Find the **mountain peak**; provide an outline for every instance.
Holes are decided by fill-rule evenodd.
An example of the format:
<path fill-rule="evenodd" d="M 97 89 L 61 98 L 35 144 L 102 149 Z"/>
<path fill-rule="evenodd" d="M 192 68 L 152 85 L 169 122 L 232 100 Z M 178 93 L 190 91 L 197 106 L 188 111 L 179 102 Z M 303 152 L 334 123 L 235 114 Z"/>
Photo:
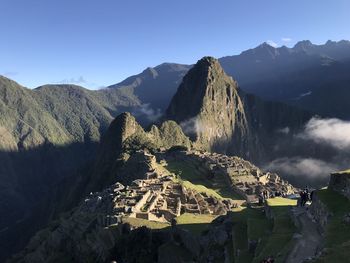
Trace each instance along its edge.
<path fill-rule="evenodd" d="M 198 63 L 198 65 L 203 64 L 207 64 L 209 65 L 219 63 L 217 59 L 213 57 L 209 56 L 206 56 L 202 58 L 197 62 L 196 66 Z"/>
<path fill-rule="evenodd" d="M 259 48 L 263 48 L 274 49 L 276 48 L 267 42 L 263 42 L 263 43 L 256 47 Z"/>
<path fill-rule="evenodd" d="M 141 130 L 141 127 L 137 122 L 134 116 L 132 116 L 129 112 L 126 112 L 119 114 L 111 124 L 108 131 L 107 130 L 107 134 L 109 133 L 111 136 L 115 136 L 115 138 L 118 138 L 118 144 L 122 144 L 128 137 L 132 135 L 139 130 Z"/>
<path fill-rule="evenodd" d="M 313 46 L 314 46 L 311 41 L 308 40 L 305 40 L 297 42 L 293 48 L 293 49 L 298 50 L 304 50 L 304 51 Z"/>
<path fill-rule="evenodd" d="M 176 121 L 182 125 L 184 132 L 191 136 L 199 146 L 205 149 L 217 150 L 229 147 L 233 134 L 241 134 L 235 138 L 242 136 L 247 130 L 245 115 L 242 102 L 238 94 L 238 88 L 237 84 L 231 77 L 227 76 L 216 58 L 210 57 L 202 57 L 189 71 L 184 78 L 171 102 L 167 111 L 167 117 Z"/>

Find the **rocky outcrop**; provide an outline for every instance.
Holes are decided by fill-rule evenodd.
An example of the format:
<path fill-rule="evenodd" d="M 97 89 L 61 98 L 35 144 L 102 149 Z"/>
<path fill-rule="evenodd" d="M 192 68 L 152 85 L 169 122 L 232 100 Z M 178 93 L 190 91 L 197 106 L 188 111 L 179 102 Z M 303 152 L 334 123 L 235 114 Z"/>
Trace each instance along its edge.
<path fill-rule="evenodd" d="M 331 176 L 329 184 L 329 188 L 343 195 L 349 199 L 350 199 L 350 170 L 347 171 L 336 173 L 331 174 Z"/>
<path fill-rule="evenodd" d="M 167 111 L 167 118 L 174 120 L 182 126 L 186 134 L 190 135 L 193 139 L 197 148 L 213 151 L 227 152 L 231 147 L 237 153 L 245 151 L 244 145 L 249 133 L 247 121 L 245 115 L 243 104 L 238 94 L 238 87 L 236 82 L 230 77 L 225 74 L 218 61 L 211 57 L 204 57 L 190 70 L 184 78 L 171 102 Z"/>
<path fill-rule="evenodd" d="M 189 139 L 182 131 L 181 127 L 172 121 L 167 121 L 161 124 L 159 128 L 154 124 L 148 132 L 144 130 L 130 113 L 122 113 L 113 121 L 105 135 L 102 139 L 99 147 L 99 151 L 94 170 L 88 185 L 88 189 L 102 189 L 103 187 L 115 182 L 117 180 L 123 180 L 120 175 L 120 170 L 127 161 L 129 154 L 132 154 L 139 150 L 147 149 L 151 151 L 162 148 L 167 149 L 171 148 L 173 146 L 178 146 L 191 147 L 191 143 Z"/>
<path fill-rule="evenodd" d="M 163 148 L 168 149 L 172 147 L 173 146 L 184 146 L 188 148 L 190 148 L 192 144 L 192 143 L 189 138 L 185 135 L 181 127 L 174 121 L 166 121 L 161 124 L 159 128 L 157 126 L 153 125 L 152 126 L 149 133 L 150 137 L 154 140 L 156 145 L 162 146 Z"/>

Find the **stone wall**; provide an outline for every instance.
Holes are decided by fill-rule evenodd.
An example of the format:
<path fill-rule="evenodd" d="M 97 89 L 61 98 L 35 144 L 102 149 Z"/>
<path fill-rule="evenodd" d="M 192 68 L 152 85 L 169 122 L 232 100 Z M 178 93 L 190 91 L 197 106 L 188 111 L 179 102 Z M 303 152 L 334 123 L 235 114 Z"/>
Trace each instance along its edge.
<path fill-rule="evenodd" d="M 317 192 L 314 192 L 313 196 L 312 200 L 313 199 L 312 203 L 309 208 L 309 211 L 313 217 L 313 218 L 317 223 L 319 226 L 322 233 L 324 233 L 326 231 L 326 227 L 330 218 L 332 215 L 324 203 L 322 203 L 317 194 Z"/>
<path fill-rule="evenodd" d="M 335 173 L 331 174 L 331 176 L 329 184 L 329 188 L 345 196 L 349 199 L 350 199 L 350 170 L 349 172 L 345 172 Z"/>

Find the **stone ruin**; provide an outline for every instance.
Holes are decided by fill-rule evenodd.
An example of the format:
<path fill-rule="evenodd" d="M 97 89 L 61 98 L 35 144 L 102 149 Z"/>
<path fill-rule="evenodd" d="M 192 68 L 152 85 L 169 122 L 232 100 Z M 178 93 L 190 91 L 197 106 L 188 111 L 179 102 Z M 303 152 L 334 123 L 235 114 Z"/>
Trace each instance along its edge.
<path fill-rule="evenodd" d="M 222 215 L 238 205 L 233 200 L 229 199 L 222 200 L 183 186 L 174 175 L 168 172 L 164 169 L 160 169 L 161 165 L 157 163 L 156 157 L 146 151 L 138 151 L 137 155 L 144 156 L 137 160 L 143 160 L 143 166 L 147 168 L 142 170 L 143 175 L 139 175 L 139 179 L 134 180 L 130 185 L 125 186 L 120 183 L 116 183 L 102 192 L 92 193 L 86 198 L 84 203 L 79 209 L 101 214 L 101 224 L 106 226 L 121 222 L 123 217 L 139 218 L 159 222 L 168 222 L 184 213 Z M 241 196 L 249 203 L 257 202 L 260 195 L 265 191 L 271 196 L 279 192 L 286 195 L 295 193 L 296 189 L 277 175 L 273 173 L 265 173 L 250 163 L 238 157 L 231 157 L 221 154 L 192 151 L 190 152 L 179 152 L 171 153 L 172 157 L 184 162 L 189 162 L 211 179 L 218 177 L 224 178 L 235 193 Z M 160 156 L 164 157 L 164 153 Z"/>
<path fill-rule="evenodd" d="M 156 157 L 144 151 L 144 154 L 148 160 L 146 163 L 149 169 L 144 175 L 144 179 L 137 179 L 127 186 L 117 183 L 99 193 L 91 193 L 89 197 L 85 199 L 85 203 L 80 207 L 91 212 L 109 215 L 100 220 L 106 220 L 101 224 L 106 226 L 120 222 L 124 216 L 144 219 L 166 223 L 179 216 L 184 213 L 220 215 L 226 214 L 230 210 L 237 205 L 231 200 L 220 200 L 216 198 L 185 187 L 180 183 L 169 173 L 165 173 L 159 170 L 156 164 Z"/>
<path fill-rule="evenodd" d="M 234 156 L 227 156 L 222 154 L 196 151 L 192 151 L 184 152 L 171 153 L 170 158 L 174 158 L 180 161 L 189 163 L 193 165 L 210 179 L 217 177 L 223 177 L 231 187 L 235 193 L 239 195 L 249 203 L 258 202 L 259 196 L 261 196 L 263 192 L 267 193 L 268 197 L 274 196 L 277 194 L 284 195 L 288 195 L 296 193 L 297 189 L 274 173 L 269 172 L 265 173 L 249 162 L 241 158 Z"/>
<path fill-rule="evenodd" d="M 83 207 L 89 211 L 104 214 L 108 214 L 108 219 L 104 224 L 106 226 L 120 221 L 120 217 L 125 216 L 144 219 L 161 222 L 168 222 L 184 213 L 221 215 L 225 214 L 236 205 L 230 200 L 221 200 L 196 191 L 195 190 L 186 188 L 179 183 L 173 182 L 172 178 L 168 176 L 152 179 L 135 180 L 132 185 L 125 187 L 119 183 L 99 193 L 91 193 L 90 197 L 86 198 Z"/>

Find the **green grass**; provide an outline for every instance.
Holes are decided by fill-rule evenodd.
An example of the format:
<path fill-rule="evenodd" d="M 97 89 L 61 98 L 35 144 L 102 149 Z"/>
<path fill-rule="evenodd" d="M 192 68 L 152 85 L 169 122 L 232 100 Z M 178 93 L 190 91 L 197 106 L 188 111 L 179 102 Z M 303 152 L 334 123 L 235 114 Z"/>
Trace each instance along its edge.
<path fill-rule="evenodd" d="M 276 198 L 271 198 L 267 200 L 267 202 L 268 206 L 272 207 L 277 206 L 296 206 L 297 204 L 297 200 L 287 199 L 289 198 L 278 197 L 274 197 Z"/>
<path fill-rule="evenodd" d="M 338 172 L 340 174 L 346 174 L 350 173 L 350 169 L 349 169 L 347 170 L 346 170 Z"/>
<path fill-rule="evenodd" d="M 323 189 L 318 191 L 317 192 L 317 196 L 320 198 L 321 202 L 325 204 L 332 214 L 327 226 L 325 238 L 326 240 L 325 245 L 326 246 L 328 253 L 315 261 L 319 263 L 324 262 L 347 262 L 350 257 L 350 225 L 347 225 L 342 222 L 343 216 L 348 213 L 350 213 L 350 201 L 346 198 L 338 193 L 329 189 Z"/>
<path fill-rule="evenodd" d="M 207 175 L 200 172 L 192 165 L 184 162 L 174 161 L 170 160 L 172 161 L 168 161 L 168 165 L 167 168 L 169 171 L 178 175 L 187 187 L 191 188 L 199 192 L 203 192 L 209 195 L 214 196 L 221 199 L 225 198 L 229 198 L 238 200 L 243 199 L 239 195 L 235 194 L 228 184 L 223 176 L 222 176 L 209 180 L 207 177 Z"/>
<path fill-rule="evenodd" d="M 123 217 L 122 219 L 123 223 L 128 223 L 133 226 L 136 227 L 140 227 L 144 226 L 151 229 L 162 229 L 166 228 L 170 226 L 170 225 L 171 224 L 152 221 L 151 221 L 144 219 L 128 217 Z"/>
<path fill-rule="evenodd" d="M 295 203 L 283 198 L 279 198 L 271 202 L 271 207 L 274 218 L 269 220 L 265 215 L 262 208 L 247 208 L 236 212 L 232 212 L 234 225 L 233 242 L 234 255 L 240 254 L 235 257 L 235 263 L 258 263 L 263 259 L 272 256 L 277 260 L 274 262 L 284 262 L 288 253 L 293 245 L 292 241 L 292 237 L 295 232 L 295 227 L 289 215 L 290 205 Z M 258 242 L 255 252 L 249 251 L 248 242 L 254 240 Z"/>
<path fill-rule="evenodd" d="M 177 224 L 178 226 L 191 232 L 192 233 L 197 235 L 201 233 L 205 230 L 207 229 L 210 224 L 217 216 L 210 215 L 204 214 L 197 214 L 185 213 L 180 216 L 176 218 Z"/>
<path fill-rule="evenodd" d="M 264 237 L 262 241 L 257 248 L 256 252 L 256 256 L 253 262 L 256 263 L 260 262 L 263 259 L 270 256 L 274 257 L 276 263 L 280 262 L 284 262 L 293 244 L 292 237 L 296 230 L 294 225 L 289 215 L 289 206 L 278 206 L 272 206 L 271 208 L 274 215 L 273 224 L 272 230 L 270 235 Z"/>
<path fill-rule="evenodd" d="M 180 183 L 187 188 L 195 190 L 200 193 L 204 193 L 208 195 L 208 196 L 212 196 L 217 198 L 219 199 L 223 199 L 223 197 L 214 190 L 206 187 L 206 186 L 199 184 L 194 184 L 189 181 L 187 181 L 179 180 Z"/>
<path fill-rule="evenodd" d="M 246 263 L 251 262 L 254 258 L 255 254 L 248 250 L 248 240 L 255 240 L 257 241 L 262 240 L 270 234 L 272 228 L 272 224 L 271 220 L 267 219 L 262 209 L 263 208 L 245 208 L 247 209 L 238 210 L 232 213 L 232 219 L 234 224 L 233 235 L 233 245 L 234 255 L 239 255 L 235 257 L 235 263 Z"/>

